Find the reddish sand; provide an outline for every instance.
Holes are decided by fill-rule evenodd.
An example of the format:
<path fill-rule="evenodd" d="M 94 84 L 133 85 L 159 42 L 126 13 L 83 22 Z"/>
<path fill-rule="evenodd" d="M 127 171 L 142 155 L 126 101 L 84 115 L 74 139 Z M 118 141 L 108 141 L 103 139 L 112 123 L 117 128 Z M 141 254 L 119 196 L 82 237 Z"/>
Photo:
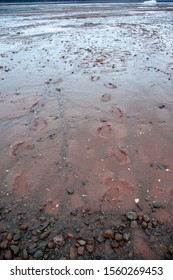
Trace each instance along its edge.
<path fill-rule="evenodd" d="M 47 10 L 35 12 L 14 12 L 9 16 L 2 15 L 0 57 L 0 160 L 1 204 L 3 209 L 10 209 L 7 221 L 14 227 L 12 222 L 21 210 L 25 213 L 30 221 L 42 213 L 59 219 L 62 232 L 68 222 L 68 230 L 73 227 L 74 222 L 69 213 L 73 211 L 91 211 L 90 220 L 100 211 L 109 217 L 104 224 L 108 227 L 112 226 L 111 215 L 117 220 L 129 210 L 145 213 L 169 228 L 173 221 L 173 156 L 172 152 L 173 126 L 173 101 L 172 97 L 173 85 L 173 33 L 171 21 L 172 13 L 171 8 L 149 8 L 106 6 L 108 7 L 72 6 L 51 10 L 47 6 Z M 163 230 L 166 237 L 163 241 L 163 249 L 159 247 L 161 239 L 155 240 L 155 253 L 147 244 L 143 235 L 138 229 L 133 232 L 134 250 L 140 259 L 164 258 L 172 235 Z M 107 258 L 127 258 L 127 254 L 122 251 L 113 257 L 108 249 Z M 81 236 L 86 230 L 86 226 L 82 226 L 84 217 L 80 215 L 75 222 L 81 226 Z M 0 224 L 6 223 L 2 215 Z M 72 194 L 68 194 L 68 189 L 72 189 Z"/>

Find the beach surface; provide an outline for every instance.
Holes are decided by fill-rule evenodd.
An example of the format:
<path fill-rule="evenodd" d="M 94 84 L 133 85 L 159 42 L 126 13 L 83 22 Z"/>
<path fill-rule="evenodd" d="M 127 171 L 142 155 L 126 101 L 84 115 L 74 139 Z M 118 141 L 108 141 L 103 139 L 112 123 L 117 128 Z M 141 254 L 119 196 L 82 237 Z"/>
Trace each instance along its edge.
<path fill-rule="evenodd" d="M 67 5 L 41 4 L 37 5 L 0 5 L 0 259 L 171 259 L 173 255 L 173 137 L 173 6 L 144 7 L 139 5 L 90 4 L 84 5 Z"/>

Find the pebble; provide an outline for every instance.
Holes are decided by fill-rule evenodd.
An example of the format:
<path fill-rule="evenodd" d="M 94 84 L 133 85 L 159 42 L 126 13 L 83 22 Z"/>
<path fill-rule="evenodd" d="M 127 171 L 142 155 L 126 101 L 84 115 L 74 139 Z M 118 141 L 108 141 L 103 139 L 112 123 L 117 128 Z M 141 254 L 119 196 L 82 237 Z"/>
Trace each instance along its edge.
<path fill-rule="evenodd" d="M 29 249 L 29 254 L 31 254 L 31 255 L 35 253 L 36 251 L 37 243 L 34 243 L 30 245 L 28 249 Z"/>
<path fill-rule="evenodd" d="M 67 191 L 68 194 L 74 194 L 74 189 L 70 188 L 68 188 Z"/>
<path fill-rule="evenodd" d="M 128 211 L 130 212 L 127 212 L 126 217 L 131 221 L 136 220 L 138 216 L 136 212 L 132 211 Z"/>
<path fill-rule="evenodd" d="M 47 248 L 48 247 L 50 249 L 52 249 L 54 247 L 54 243 L 52 242 L 48 242 Z"/>
<path fill-rule="evenodd" d="M 107 122 L 107 119 L 105 118 L 101 118 L 100 121 L 103 122 Z"/>
<path fill-rule="evenodd" d="M 82 239 L 78 239 L 77 241 L 79 245 L 84 246 L 87 242 L 86 241 Z"/>
<path fill-rule="evenodd" d="M 114 248 L 118 248 L 119 246 L 119 242 L 115 240 L 114 239 L 111 243 L 111 247 Z"/>
<path fill-rule="evenodd" d="M 37 236 L 38 233 L 37 232 L 33 230 L 32 232 L 32 236 Z"/>
<path fill-rule="evenodd" d="M 12 240 L 10 243 L 12 244 L 10 245 L 16 245 L 20 242 L 18 241 L 16 241 Z"/>
<path fill-rule="evenodd" d="M 77 248 L 77 252 L 79 255 L 83 255 L 84 251 L 84 246 L 80 246 Z"/>
<path fill-rule="evenodd" d="M 137 221 L 134 220 L 130 222 L 132 223 L 130 224 L 131 226 L 131 228 L 137 228 L 138 225 Z"/>
<path fill-rule="evenodd" d="M 76 211 L 75 209 L 71 211 L 70 214 L 70 215 L 75 216 L 77 215 L 77 209 Z"/>
<path fill-rule="evenodd" d="M 145 222 L 149 222 L 150 221 L 150 217 L 147 215 L 143 215 L 143 219 Z"/>
<path fill-rule="evenodd" d="M 10 247 L 14 254 L 14 256 L 17 256 L 19 252 L 19 247 L 15 245 L 11 245 Z"/>
<path fill-rule="evenodd" d="M 25 260 L 29 259 L 28 258 L 28 253 L 26 249 L 23 249 L 22 254 L 22 258 Z"/>
<path fill-rule="evenodd" d="M 46 217 L 45 216 L 41 216 L 40 219 L 40 221 L 44 222 L 45 220 L 46 222 Z"/>
<path fill-rule="evenodd" d="M 70 260 L 75 260 L 76 258 L 76 252 L 75 248 L 71 247 L 70 248 Z"/>
<path fill-rule="evenodd" d="M 158 202 L 154 202 L 153 205 L 154 208 L 158 209 L 162 207 L 161 203 Z"/>
<path fill-rule="evenodd" d="M 6 225 L 2 223 L 0 223 L 0 233 L 7 231 L 6 230 Z"/>
<path fill-rule="evenodd" d="M 11 241 L 13 238 L 13 234 L 12 233 L 8 233 L 7 238 L 8 241 Z"/>
<path fill-rule="evenodd" d="M 20 227 L 21 230 L 26 231 L 28 228 L 28 224 L 22 224 Z"/>
<path fill-rule="evenodd" d="M 133 257 L 134 252 L 131 250 L 130 250 L 128 254 L 129 258 Z"/>
<path fill-rule="evenodd" d="M 129 241 L 131 236 L 130 233 L 125 233 L 123 234 L 123 238 L 125 241 Z"/>
<path fill-rule="evenodd" d="M 80 228 L 75 226 L 74 229 L 76 232 L 77 233 L 81 232 L 80 231 Z"/>
<path fill-rule="evenodd" d="M 19 241 L 21 238 L 21 234 L 20 233 L 16 233 L 13 237 L 14 242 L 15 241 Z"/>
<path fill-rule="evenodd" d="M 53 242 L 57 245 L 59 246 L 63 246 L 65 243 L 64 237 L 60 234 L 58 235 L 53 238 Z"/>
<path fill-rule="evenodd" d="M 49 225 L 50 223 L 51 222 L 48 221 L 44 222 L 42 225 L 41 223 L 40 230 L 40 231 L 44 231 Z"/>
<path fill-rule="evenodd" d="M 45 254 L 44 255 L 44 260 L 48 260 L 49 256 L 47 253 Z"/>
<path fill-rule="evenodd" d="M 99 243 L 104 242 L 105 241 L 105 237 L 103 236 L 103 232 L 99 232 L 98 237 L 97 239 Z"/>
<path fill-rule="evenodd" d="M 148 236 L 152 235 L 151 234 L 151 233 L 146 227 L 145 232 L 145 234 Z"/>
<path fill-rule="evenodd" d="M 74 237 L 75 236 L 71 233 L 67 233 L 67 238 L 69 239 L 73 239 Z"/>
<path fill-rule="evenodd" d="M 5 250 L 5 255 L 4 256 L 5 260 L 12 260 L 13 259 L 13 255 L 11 250 L 7 250 L 6 252 Z"/>
<path fill-rule="evenodd" d="M 110 229 L 109 229 L 105 231 L 104 230 L 103 236 L 107 238 L 114 238 L 114 231 Z"/>
<path fill-rule="evenodd" d="M 51 233 L 52 232 L 48 230 L 48 231 L 43 232 L 40 236 L 41 239 L 46 239 Z"/>
<path fill-rule="evenodd" d="M 93 245 L 87 245 L 86 248 L 89 253 L 93 253 L 95 249 Z"/>
<path fill-rule="evenodd" d="M 0 243 L 0 248 L 2 249 L 6 249 L 8 246 L 8 240 L 5 240 Z"/>
<path fill-rule="evenodd" d="M 35 252 L 34 257 L 36 259 L 42 259 L 42 258 L 44 254 L 42 250 L 39 250 Z"/>
<path fill-rule="evenodd" d="M 119 233 L 116 233 L 114 238 L 115 238 L 116 241 L 122 241 L 123 239 L 123 235 Z"/>
<path fill-rule="evenodd" d="M 148 224 L 146 222 L 142 222 L 141 226 L 144 228 L 148 228 L 147 227 Z"/>
<path fill-rule="evenodd" d="M 38 247 L 39 249 L 44 251 L 46 248 L 48 244 L 46 241 L 41 241 L 41 243 L 39 243 Z"/>

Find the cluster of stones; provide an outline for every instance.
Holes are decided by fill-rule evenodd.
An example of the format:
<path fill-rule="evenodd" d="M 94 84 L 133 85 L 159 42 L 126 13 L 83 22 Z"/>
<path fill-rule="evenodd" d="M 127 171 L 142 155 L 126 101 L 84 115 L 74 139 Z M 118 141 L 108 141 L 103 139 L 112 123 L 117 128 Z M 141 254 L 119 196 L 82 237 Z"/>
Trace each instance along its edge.
<path fill-rule="evenodd" d="M 63 246 L 66 246 L 67 250 L 63 259 L 76 259 L 91 258 L 97 254 L 98 247 L 109 243 L 110 246 L 115 253 L 117 252 L 118 248 L 122 248 L 127 245 L 132 243 L 133 228 L 141 229 L 148 236 L 152 235 L 154 229 L 158 226 L 159 222 L 149 217 L 149 215 L 141 213 L 137 213 L 132 210 L 127 212 L 120 222 L 105 229 L 103 223 L 97 234 L 90 238 L 82 235 L 80 235 L 80 229 L 76 230 L 76 234 L 71 232 L 55 234 L 55 229 L 52 223 L 45 217 L 40 217 L 41 225 L 39 225 L 35 228 L 32 228 L 28 223 L 21 221 L 17 229 L 9 231 L 5 229 L 1 231 L 0 240 L 0 259 L 10 260 L 15 259 L 22 260 L 35 259 L 56 259 L 56 254 L 57 250 L 61 250 L 63 253 Z M 166 258 L 172 258 L 173 254 L 173 246 L 170 244 Z M 78 212 L 71 213 L 76 216 Z"/>
<path fill-rule="evenodd" d="M 26 223 L 21 224 L 18 228 L 10 232 L 5 230 L 0 236 L 0 259 L 10 260 L 14 259 L 19 260 L 24 259 L 22 260 L 35 259 L 49 259 L 49 251 L 57 247 L 63 246 L 65 244 L 64 237 L 60 234 L 54 236 L 51 240 L 49 237 L 51 235 L 52 231 L 50 227 L 50 221 L 44 221 L 41 226 L 33 230 L 33 229 L 29 228 L 29 225 Z M 47 242 L 48 237 L 50 240 Z"/>

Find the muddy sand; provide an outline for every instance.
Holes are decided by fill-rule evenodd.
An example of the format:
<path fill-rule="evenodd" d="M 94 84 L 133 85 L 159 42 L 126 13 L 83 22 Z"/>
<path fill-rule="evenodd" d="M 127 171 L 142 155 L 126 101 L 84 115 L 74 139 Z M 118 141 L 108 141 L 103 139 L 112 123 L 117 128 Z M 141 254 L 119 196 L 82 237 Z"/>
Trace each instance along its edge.
<path fill-rule="evenodd" d="M 40 5 L 0 5 L 0 12 L 0 234 L 0 259 L 165 259 L 173 259 L 173 254 L 173 127 L 173 6 L 144 7 L 135 5 L 91 4 L 93 5 Z"/>

